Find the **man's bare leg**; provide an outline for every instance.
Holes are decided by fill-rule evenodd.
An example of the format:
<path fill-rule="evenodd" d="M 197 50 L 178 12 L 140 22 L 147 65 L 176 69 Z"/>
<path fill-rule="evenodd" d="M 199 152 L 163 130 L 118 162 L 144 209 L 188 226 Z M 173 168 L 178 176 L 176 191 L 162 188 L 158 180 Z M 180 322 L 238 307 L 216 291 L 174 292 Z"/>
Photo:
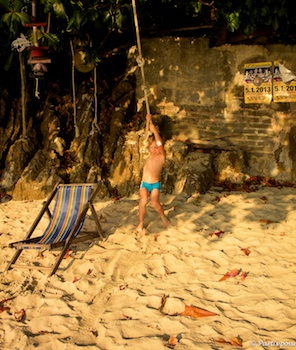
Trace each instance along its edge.
<path fill-rule="evenodd" d="M 153 189 L 151 195 L 151 205 L 156 211 L 159 215 L 162 221 L 164 226 L 166 227 L 170 224 L 170 220 L 167 218 L 165 214 L 162 206 L 159 201 L 159 197 L 160 193 L 158 189 Z"/>
<path fill-rule="evenodd" d="M 140 191 L 139 210 L 138 208 L 139 216 L 139 223 L 136 230 L 139 234 L 140 233 L 143 231 L 144 225 L 144 221 L 146 210 L 146 205 L 148 201 L 149 193 L 146 188 L 141 188 Z"/>

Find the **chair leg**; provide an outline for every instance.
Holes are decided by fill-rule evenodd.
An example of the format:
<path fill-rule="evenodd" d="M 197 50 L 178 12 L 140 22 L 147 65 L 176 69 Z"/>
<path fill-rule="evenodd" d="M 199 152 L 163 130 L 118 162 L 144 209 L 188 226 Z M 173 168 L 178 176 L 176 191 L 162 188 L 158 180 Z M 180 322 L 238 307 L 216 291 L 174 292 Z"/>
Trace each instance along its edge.
<path fill-rule="evenodd" d="M 63 259 L 63 257 L 64 257 L 69 246 L 69 243 L 66 243 L 60 254 L 58 259 L 54 265 L 49 275 L 48 275 L 49 277 L 53 275 L 57 270 L 60 264 Z"/>
<path fill-rule="evenodd" d="M 103 231 L 100 224 L 99 220 L 97 216 L 97 214 L 92 204 L 90 202 L 89 206 L 91 210 L 93 217 L 94 220 L 100 237 L 102 239 L 104 239 Z"/>
<path fill-rule="evenodd" d="M 6 271 L 10 270 L 12 265 L 16 262 L 23 250 L 19 249 L 21 250 L 17 250 L 10 262 L 8 264 L 5 271 Z"/>

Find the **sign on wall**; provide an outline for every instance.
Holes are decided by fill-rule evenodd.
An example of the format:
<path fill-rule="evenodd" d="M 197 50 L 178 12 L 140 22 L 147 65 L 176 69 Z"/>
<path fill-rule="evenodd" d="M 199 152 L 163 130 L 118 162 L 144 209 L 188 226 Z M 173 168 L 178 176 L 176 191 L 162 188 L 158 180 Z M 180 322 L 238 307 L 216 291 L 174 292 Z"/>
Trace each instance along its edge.
<path fill-rule="evenodd" d="M 296 76 L 288 69 L 277 61 L 274 62 L 273 81 L 273 98 L 274 102 L 296 102 Z"/>
<path fill-rule="evenodd" d="M 270 103 L 272 99 L 272 62 L 261 62 L 259 63 L 253 63 L 245 64 L 244 89 L 244 95 L 245 103 Z"/>

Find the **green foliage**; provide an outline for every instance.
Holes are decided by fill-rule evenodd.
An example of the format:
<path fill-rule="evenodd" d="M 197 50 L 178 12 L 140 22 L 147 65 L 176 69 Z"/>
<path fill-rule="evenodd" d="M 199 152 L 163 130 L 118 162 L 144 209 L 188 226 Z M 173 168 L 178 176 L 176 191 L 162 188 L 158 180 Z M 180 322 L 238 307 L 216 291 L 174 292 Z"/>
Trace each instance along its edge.
<path fill-rule="evenodd" d="M 99 0 L 95 1 L 71 1 L 71 6 L 67 6 L 66 12 L 69 19 L 66 30 L 69 32 L 86 31 L 91 35 L 93 30 L 97 30 L 102 29 L 106 31 L 111 30 L 122 30 L 124 26 L 127 17 L 127 13 L 129 10 L 129 5 L 127 0 L 114 0 L 104 1 Z M 96 31 L 93 35 L 98 36 Z"/>
<path fill-rule="evenodd" d="M 219 37 L 221 28 L 226 26 L 229 33 L 241 32 L 248 35 L 259 29 L 268 28 L 273 29 L 273 37 L 280 42 L 286 39 L 290 33 L 296 32 L 296 19 L 293 12 L 295 0 L 247 0 L 243 1 L 231 0 L 136 0 L 141 31 L 143 36 L 150 32 L 158 34 L 166 33 L 166 28 L 170 34 L 175 29 L 190 27 L 195 28 L 206 26 L 212 29 L 205 34 Z M 38 27 L 37 38 L 41 45 L 47 45 L 56 50 L 61 50 L 69 47 L 69 38 L 77 37 L 82 38 L 87 37 L 90 44 L 85 49 L 96 62 L 107 52 L 120 45 L 120 41 L 123 37 L 130 42 L 134 37 L 134 27 L 131 0 L 36 0 L 37 14 L 42 20 L 50 14 L 50 26 L 46 29 Z M 24 33 L 28 36 L 32 36 L 31 29 L 24 28 L 24 24 L 30 22 L 31 7 L 26 0 L 0 0 L 0 21 L 1 39 L 0 44 L 10 42 L 19 37 L 20 33 Z M 182 35 L 182 31 L 178 31 L 178 35 Z M 9 45 L 3 46 L 10 48 Z M 10 50 L 6 55 L 10 54 Z"/>
<path fill-rule="evenodd" d="M 184 28 L 184 23 L 191 25 L 201 25 L 206 24 L 218 27 L 225 22 L 229 31 L 234 32 L 240 30 L 248 34 L 263 26 L 269 26 L 280 33 L 284 33 L 296 24 L 292 11 L 293 5 L 293 0 L 247 0 L 243 1 L 231 0 L 192 0 L 188 1 L 180 0 L 137 0 L 139 11 L 140 23 L 151 27 L 164 26 L 177 26 L 179 22 Z M 53 30 L 57 33 L 77 33 L 83 35 L 87 33 L 96 40 L 103 40 L 107 33 L 112 32 L 121 33 L 125 30 L 132 30 L 133 23 L 131 11 L 131 0 L 37 0 L 37 7 L 46 14 L 49 12 L 60 21 L 54 21 L 59 26 Z M 20 32 L 20 28 L 31 19 L 29 14 L 23 11 L 25 0 L 0 0 L 0 5 L 5 11 L 2 20 L 8 27 L 10 33 L 16 37 Z M 48 37 L 50 43 L 58 43 L 57 38 Z"/>
<path fill-rule="evenodd" d="M 240 25 L 240 16 L 238 11 L 236 11 L 226 15 L 227 23 L 228 27 L 231 32 L 234 32 L 239 29 Z"/>
<path fill-rule="evenodd" d="M 30 22 L 30 18 L 28 14 L 22 11 L 23 5 L 23 1 L 19 0 L 11 1 L 4 0 L 0 0 L 0 6 L 1 6 L 6 10 L 6 14 L 5 12 L 2 17 L 2 21 L 8 26 L 10 32 L 10 36 L 18 34 L 20 29 L 25 23 L 29 23 Z"/>
<path fill-rule="evenodd" d="M 202 8 L 202 2 L 200 1 L 190 1 L 190 5 L 193 9 L 194 13 L 198 14 L 199 13 L 201 12 Z"/>
<path fill-rule="evenodd" d="M 39 43 L 40 46 L 48 46 L 53 49 L 58 49 L 58 45 L 60 41 L 57 35 L 52 33 L 48 33 L 43 30 L 38 29 L 37 32 L 37 39 Z M 28 38 L 32 43 L 33 41 L 33 33 L 31 30 L 28 34 Z"/>
<path fill-rule="evenodd" d="M 61 1 L 55 1 L 53 5 L 53 8 L 54 12 L 57 16 L 58 17 L 64 18 L 68 19 L 64 6 Z"/>
<path fill-rule="evenodd" d="M 55 0 L 40 0 L 40 2 L 43 6 L 44 10 L 44 13 L 49 12 L 52 10 L 53 6 L 57 1 Z"/>
<path fill-rule="evenodd" d="M 293 13 L 288 10 L 293 8 L 293 0 L 246 0 L 245 2 L 235 1 L 215 1 L 214 5 L 216 9 L 217 16 L 221 19 L 225 18 L 227 20 L 228 28 L 231 31 L 241 30 L 247 34 L 253 33 L 256 29 L 260 28 L 269 27 L 278 32 L 278 35 L 286 33 L 288 29 L 292 29 L 291 24 L 295 25 L 296 23 Z"/>

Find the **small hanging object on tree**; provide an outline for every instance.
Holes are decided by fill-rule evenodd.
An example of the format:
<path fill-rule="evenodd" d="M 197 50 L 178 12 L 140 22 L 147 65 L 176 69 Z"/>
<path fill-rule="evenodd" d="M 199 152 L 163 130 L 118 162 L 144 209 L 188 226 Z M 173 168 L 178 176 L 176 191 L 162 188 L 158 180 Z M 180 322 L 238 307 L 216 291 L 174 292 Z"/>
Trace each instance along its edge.
<path fill-rule="evenodd" d="M 39 78 L 43 78 L 44 74 L 48 71 L 46 65 L 51 63 L 51 59 L 48 57 L 47 52 L 49 48 L 46 46 L 39 46 L 37 35 L 37 27 L 44 27 L 48 24 L 45 22 L 36 22 L 36 0 L 32 0 L 32 23 L 27 23 L 23 26 L 28 27 L 32 27 L 33 31 L 33 42 L 34 40 L 33 46 L 29 46 L 28 49 L 31 50 L 30 56 L 27 63 L 32 65 L 32 74 L 35 79 L 35 97 L 39 99 L 40 98 L 39 83 Z"/>
<path fill-rule="evenodd" d="M 87 60 L 87 54 L 85 51 L 81 50 L 77 51 L 76 50 L 74 57 L 75 64 L 75 68 L 80 72 L 85 73 L 91 72 L 94 68 L 95 64 L 94 65 L 94 60 L 88 61 Z"/>
<path fill-rule="evenodd" d="M 94 69 L 95 65 L 94 59 L 89 55 L 88 49 L 92 48 L 92 42 L 89 36 L 88 35 L 82 39 L 77 37 L 78 38 L 74 38 L 73 43 L 74 56 L 73 56 L 75 68 L 80 72 L 83 73 L 88 73 L 92 71 Z"/>
<path fill-rule="evenodd" d="M 47 64 L 51 63 L 51 59 L 47 57 L 46 49 L 47 51 L 49 47 L 30 46 L 29 49 L 31 50 L 30 57 L 28 60 L 28 64 L 32 64 L 32 70 L 33 76 L 35 79 L 35 97 L 40 98 L 39 83 L 39 79 L 43 78 L 45 74 L 48 70 L 46 66 L 46 64 Z"/>
<path fill-rule="evenodd" d="M 32 69 L 34 76 L 38 78 L 39 77 L 41 77 L 48 71 L 46 65 L 42 63 L 35 63 Z"/>
<path fill-rule="evenodd" d="M 21 33 L 19 38 L 15 39 L 11 44 L 11 48 L 14 49 L 15 49 L 19 52 L 25 51 L 24 50 L 32 45 L 31 43 L 26 37 L 23 33 Z"/>
<path fill-rule="evenodd" d="M 47 51 L 48 49 L 48 47 L 41 47 L 31 46 L 30 45 L 29 50 L 31 50 L 30 57 L 28 60 L 28 64 L 36 64 L 38 63 L 43 64 L 47 64 L 51 63 L 51 59 L 47 57 L 46 49 Z"/>

